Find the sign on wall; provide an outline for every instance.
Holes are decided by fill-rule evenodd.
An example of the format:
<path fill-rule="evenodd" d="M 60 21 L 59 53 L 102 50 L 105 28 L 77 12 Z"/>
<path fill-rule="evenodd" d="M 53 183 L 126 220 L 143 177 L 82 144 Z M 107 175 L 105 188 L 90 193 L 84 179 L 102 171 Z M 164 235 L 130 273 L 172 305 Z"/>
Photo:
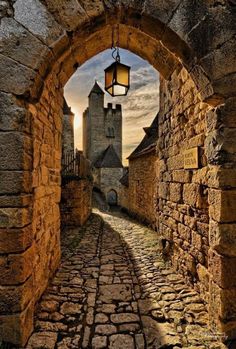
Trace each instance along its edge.
<path fill-rule="evenodd" d="M 189 149 L 188 149 L 184 151 L 184 169 L 195 169 L 199 168 L 198 153 L 198 147 L 193 148 Z"/>

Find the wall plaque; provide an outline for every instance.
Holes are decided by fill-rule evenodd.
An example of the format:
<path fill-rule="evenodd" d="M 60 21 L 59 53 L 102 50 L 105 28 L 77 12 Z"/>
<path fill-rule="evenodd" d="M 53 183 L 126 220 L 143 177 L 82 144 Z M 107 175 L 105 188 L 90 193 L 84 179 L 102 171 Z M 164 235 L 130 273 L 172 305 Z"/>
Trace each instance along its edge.
<path fill-rule="evenodd" d="M 196 147 L 184 151 L 184 169 L 195 169 L 199 168 L 198 153 L 198 147 Z"/>

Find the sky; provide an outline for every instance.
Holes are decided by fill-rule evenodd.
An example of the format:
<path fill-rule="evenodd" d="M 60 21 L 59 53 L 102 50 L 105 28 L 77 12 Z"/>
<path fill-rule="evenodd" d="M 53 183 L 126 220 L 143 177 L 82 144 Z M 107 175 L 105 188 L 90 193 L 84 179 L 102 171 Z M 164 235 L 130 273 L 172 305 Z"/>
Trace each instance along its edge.
<path fill-rule="evenodd" d="M 105 92 L 105 107 L 108 102 L 115 104 L 118 103 L 122 104 L 123 126 L 123 161 L 126 166 L 127 162 L 126 159 L 140 142 L 144 135 L 143 127 L 149 126 L 159 110 L 159 74 L 149 63 L 138 56 L 126 50 L 120 49 L 121 63 L 131 66 L 130 89 L 127 96 L 119 97 L 112 97 Z M 104 69 L 110 65 L 114 61 L 111 56 L 111 50 L 106 50 L 95 56 L 79 67 L 67 83 L 64 89 L 65 98 L 72 111 L 75 113 L 75 121 L 74 125 L 75 133 L 75 147 L 82 150 L 82 117 L 83 111 L 88 107 L 88 96 L 90 91 L 93 86 L 96 79 L 102 88 L 104 85 Z"/>

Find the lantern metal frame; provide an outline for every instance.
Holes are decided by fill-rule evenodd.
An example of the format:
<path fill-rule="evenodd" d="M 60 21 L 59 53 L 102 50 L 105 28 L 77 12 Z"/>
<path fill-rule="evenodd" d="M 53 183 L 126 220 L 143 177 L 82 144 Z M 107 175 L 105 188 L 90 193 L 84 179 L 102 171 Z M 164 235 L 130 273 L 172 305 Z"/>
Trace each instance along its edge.
<path fill-rule="evenodd" d="M 104 68 L 105 76 L 105 89 L 112 97 L 121 96 L 126 96 L 129 90 L 130 86 L 130 71 L 131 67 L 120 62 L 119 45 L 119 25 L 117 25 L 117 28 L 113 27 L 112 30 L 112 45 L 111 49 L 113 49 L 112 54 L 112 56 L 115 61 L 110 66 L 105 69 Z M 118 78 L 119 68 L 122 68 L 122 66 L 127 73 L 127 84 L 124 84 L 120 83 Z M 115 94 L 114 89 L 117 85 L 118 88 L 119 86 L 125 88 L 125 93 L 116 93 Z M 110 78 L 111 82 L 108 86 L 106 83 L 107 79 L 107 74 L 110 72 L 112 76 L 112 78 Z M 117 32 L 116 36 L 117 40 L 115 42 L 115 28 Z"/>
<path fill-rule="evenodd" d="M 130 69 L 132 68 L 119 62 L 121 61 L 117 60 L 104 70 L 105 72 L 105 76 L 108 71 L 113 71 L 113 75 L 112 82 L 109 86 L 106 86 L 106 81 L 105 84 L 105 89 L 112 97 L 119 96 L 126 96 L 129 90 L 130 86 Z M 118 76 L 118 67 L 123 67 L 127 70 L 128 76 L 128 84 L 123 84 L 119 83 L 117 78 Z M 121 86 L 126 88 L 126 92 L 121 94 L 114 94 L 114 86 Z M 112 87 L 112 93 L 109 91 Z"/>

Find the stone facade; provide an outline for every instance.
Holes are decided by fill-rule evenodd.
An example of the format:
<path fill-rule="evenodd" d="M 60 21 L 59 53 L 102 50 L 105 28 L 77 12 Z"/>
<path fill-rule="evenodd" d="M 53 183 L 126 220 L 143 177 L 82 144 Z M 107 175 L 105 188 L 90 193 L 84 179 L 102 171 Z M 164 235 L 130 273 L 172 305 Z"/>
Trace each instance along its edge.
<path fill-rule="evenodd" d="M 70 106 L 69 108 L 66 101 L 64 97 L 63 114 L 63 123 L 62 142 L 62 154 L 73 152 L 75 151 L 74 138 L 74 113 L 72 112 Z"/>
<path fill-rule="evenodd" d="M 33 328 L 33 316 L 35 305 L 60 262 L 60 213 L 59 215 L 63 87 L 77 67 L 98 53 L 110 47 L 112 42 L 112 26 L 119 24 L 120 46 L 137 54 L 151 63 L 162 75 L 161 113 L 159 136 L 159 226 L 160 230 L 173 244 L 173 261 L 176 267 L 198 286 L 208 300 L 211 327 L 235 338 L 236 324 L 235 317 L 236 291 L 235 274 L 236 242 L 235 233 L 236 229 L 235 196 L 236 189 L 235 152 L 236 77 L 235 58 L 235 1 L 182 1 L 178 0 L 164 1 L 80 1 L 18 0 L 14 1 L 2 1 L 0 17 L 1 54 L 0 59 L 0 222 L 0 293 L 0 335 L 2 340 L 21 346 L 25 344 Z M 201 169 L 192 171 L 183 171 L 182 149 L 199 144 Z M 180 201 L 176 202 L 175 194 Z"/>
<path fill-rule="evenodd" d="M 158 161 L 154 150 L 147 154 L 129 161 L 129 186 L 125 193 L 128 197 L 123 199 L 123 206 L 127 209 L 130 214 L 139 219 L 150 226 L 155 229 L 157 222 L 156 223 L 157 214 L 156 210 L 157 202 L 157 168 Z M 124 206 L 126 201 L 126 206 Z"/>
<path fill-rule="evenodd" d="M 89 95 L 89 104 L 88 108 L 84 111 L 83 116 L 83 147 L 84 155 L 94 164 L 100 155 L 107 149 L 109 145 L 113 145 L 114 148 L 119 158 L 122 159 L 122 116 L 121 105 L 117 104 L 115 108 L 113 108 L 112 104 L 108 102 L 107 108 L 104 108 L 104 92 L 96 82 L 93 87 Z"/>
<path fill-rule="evenodd" d="M 158 180 L 158 158 L 156 152 L 156 147 L 158 136 L 158 114 L 153 121 L 150 127 L 144 128 L 145 136 L 129 157 L 129 164 L 128 173 L 125 172 L 124 176 L 121 180 L 122 187 L 121 206 L 127 210 L 129 214 L 137 218 L 143 222 L 149 225 L 155 230 L 157 226 L 157 218 L 158 214 L 157 209 L 157 202 L 158 200 L 157 195 L 159 178 Z"/>
<path fill-rule="evenodd" d="M 68 183 L 66 182 L 62 187 L 62 194 L 60 206 L 61 216 L 61 220 L 62 226 L 82 226 L 86 222 L 90 215 L 92 210 L 91 200 L 92 194 L 93 183 L 92 183 L 91 179 L 87 178 L 81 179 L 71 179 Z"/>
<path fill-rule="evenodd" d="M 220 150 L 216 144 L 209 131 L 213 126 L 211 117 L 214 113 L 209 105 L 203 103 L 187 71 L 184 68 L 173 74 L 169 83 L 161 79 L 160 94 L 161 92 L 160 105 L 158 156 L 159 156 L 159 203 L 158 207 L 159 215 L 159 231 L 170 243 L 172 247 L 171 258 L 174 266 L 183 273 L 187 281 L 191 282 L 200 292 L 209 305 L 209 309 L 212 328 L 220 329 L 232 334 L 231 329 L 235 326 L 231 316 L 235 311 L 230 299 L 234 292 L 232 271 L 236 266 L 234 258 L 230 260 L 225 249 L 226 256 L 221 255 L 222 251 L 215 251 L 212 242 L 211 233 L 217 225 L 217 221 L 232 219 L 232 215 L 228 214 L 224 216 L 218 214 L 219 210 L 232 210 L 232 202 L 230 196 L 226 199 L 228 191 L 225 196 L 224 201 L 218 201 L 217 195 L 220 191 L 215 188 L 218 168 L 211 165 L 213 161 L 209 158 L 214 157 L 214 162 L 220 164 L 224 160 L 215 152 Z M 184 150 L 198 146 L 199 154 L 199 168 L 192 170 L 184 170 L 183 155 Z M 222 279 L 225 271 L 231 280 L 225 283 Z M 219 309 L 218 307 L 220 299 L 224 299 L 224 307 Z M 228 272 L 224 267 L 226 260 L 228 261 Z M 211 205 L 214 202 L 218 208 L 213 209 Z M 222 324 L 220 319 L 224 319 Z"/>
<path fill-rule="evenodd" d="M 104 93 L 96 81 L 89 95 L 89 105 L 83 115 L 83 147 L 84 155 L 92 162 L 94 181 L 94 186 L 103 193 L 108 203 L 113 204 L 120 204 L 121 186 L 119 181 L 123 174 L 122 155 L 122 116 L 121 105 L 117 104 L 114 110 L 110 102 L 106 108 L 104 108 Z"/>

